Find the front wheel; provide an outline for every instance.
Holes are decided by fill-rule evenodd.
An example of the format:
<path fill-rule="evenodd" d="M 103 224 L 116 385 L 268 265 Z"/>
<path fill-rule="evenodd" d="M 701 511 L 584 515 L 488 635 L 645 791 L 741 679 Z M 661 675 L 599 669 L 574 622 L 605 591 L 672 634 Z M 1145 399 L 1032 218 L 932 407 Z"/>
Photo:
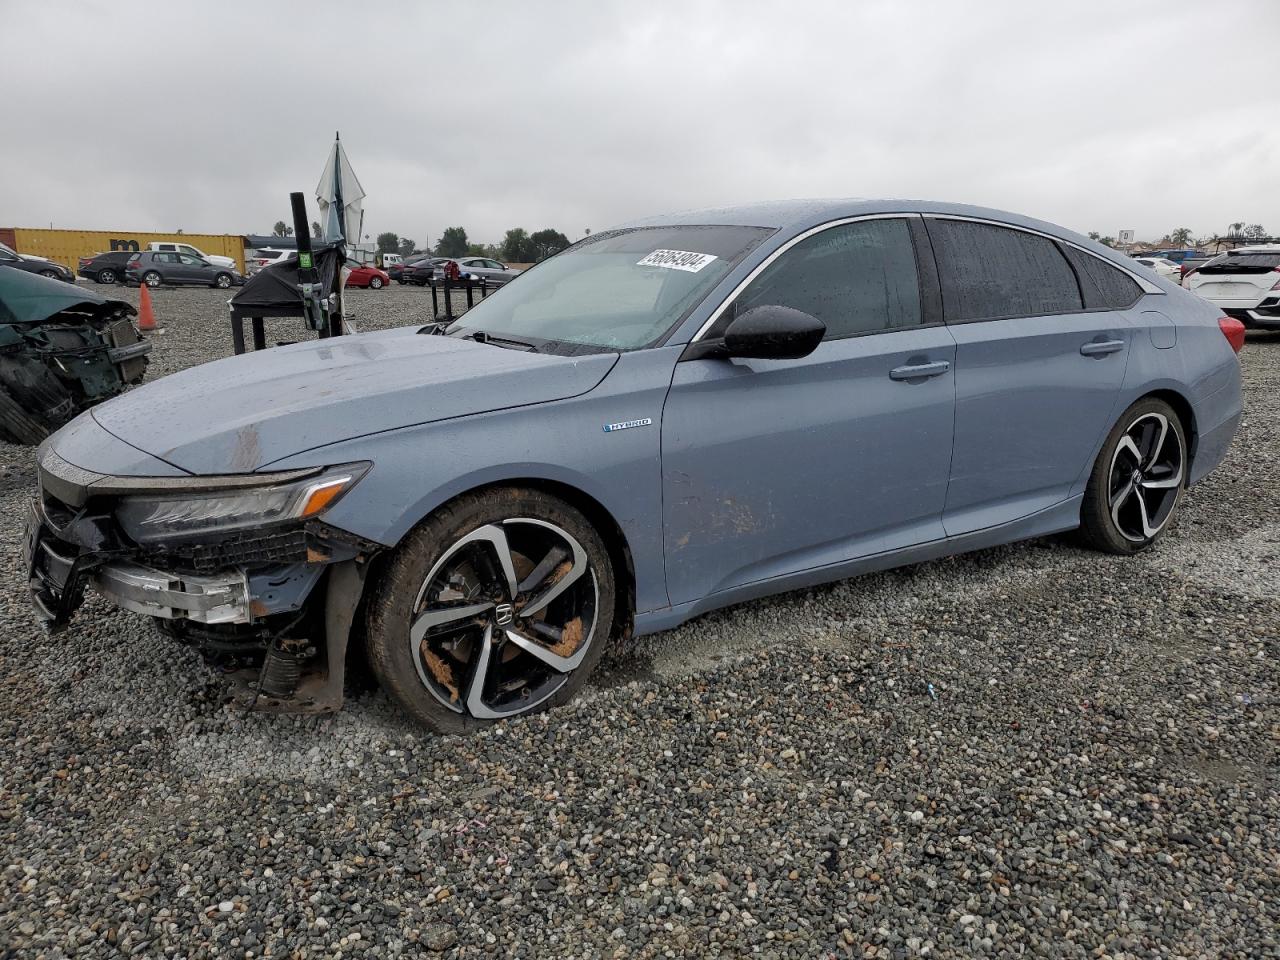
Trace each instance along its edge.
<path fill-rule="evenodd" d="M 374 673 L 384 687 L 408 713 L 437 733 L 465 733 L 493 721 L 540 711 L 566 702 L 580 689 L 605 650 L 613 621 L 615 580 L 603 539 L 577 509 L 553 496 L 529 489 L 497 489 L 463 497 L 435 513 L 408 535 L 393 555 L 369 602 L 368 649 Z"/>
<path fill-rule="evenodd" d="M 40 276 L 52 279 L 57 279 L 58 275 L 56 271 L 52 270 L 42 270 L 38 272 Z"/>
<path fill-rule="evenodd" d="M 230 287 L 232 283 L 232 279 L 231 276 L 225 273 L 220 273 L 215 277 L 214 284 L 215 287 L 221 289 L 226 289 Z"/>
<path fill-rule="evenodd" d="M 1185 430 L 1177 414 L 1165 401 L 1148 397 L 1137 402 L 1127 410 L 1110 433 L 1095 464 L 1083 498 L 1081 531 L 1085 541 L 1096 549 L 1117 554 L 1131 554 L 1146 549 L 1165 532 L 1182 497 L 1188 468 Z"/>
<path fill-rule="evenodd" d="M 380 289 L 383 285 L 383 281 L 378 277 L 372 277 L 369 282 L 369 287 L 373 289 Z"/>

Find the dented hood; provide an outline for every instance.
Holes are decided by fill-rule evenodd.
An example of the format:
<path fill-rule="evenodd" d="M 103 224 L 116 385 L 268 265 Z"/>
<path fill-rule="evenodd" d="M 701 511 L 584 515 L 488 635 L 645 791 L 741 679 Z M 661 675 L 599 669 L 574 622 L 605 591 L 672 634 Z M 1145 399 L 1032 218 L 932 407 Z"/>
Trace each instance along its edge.
<path fill-rule="evenodd" d="M 617 360 L 615 353 L 570 357 L 529 353 L 450 337 L 417 334 L 414 327 L 278 347 L 216 361 L 167 376 L 94 408 L 95 421 L 116 437 L 185 471 L 198 474 L 252 472 L 284 457 L 325 445 L 391 429 L 566 398 L 589 391 L 601 381 Z"/>

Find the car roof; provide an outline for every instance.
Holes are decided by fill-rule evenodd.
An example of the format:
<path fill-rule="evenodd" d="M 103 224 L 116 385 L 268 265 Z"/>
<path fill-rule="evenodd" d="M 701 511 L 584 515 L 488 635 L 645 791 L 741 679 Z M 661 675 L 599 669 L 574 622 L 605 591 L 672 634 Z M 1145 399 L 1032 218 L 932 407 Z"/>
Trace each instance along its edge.
<path fill-rule="evenodd" d="M 1227 255 L 1242 254 L 1255 254 L 1262 253 L 1267 254 L 1276 253 L 1280 253 L 1280 245 L 1262 245 L 1258 246 L 1239 247 L 1233 250 L 1227 251 Z"/>
<path fill-rule="evenodd" d="M 964 204 L 938 201 L 882 198 L 848 198 L 844 199 L 796 199 L 683 211 L 630 221 L 616 228 L 676 225 L 732 225 L 765 227 L 797 232 L 834 220 L 865 215 L 901 213 L 934 213 L 988 219 L 1066 237 L 1096 250 L 1100 245 L 1060 226 L 1012 212 Z"/>

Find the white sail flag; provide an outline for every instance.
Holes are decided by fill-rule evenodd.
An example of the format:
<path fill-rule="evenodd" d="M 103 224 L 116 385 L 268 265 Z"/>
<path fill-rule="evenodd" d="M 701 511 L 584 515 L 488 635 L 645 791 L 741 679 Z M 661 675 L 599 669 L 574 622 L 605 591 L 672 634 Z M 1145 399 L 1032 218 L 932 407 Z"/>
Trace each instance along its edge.
<path fill-rule="evenodd" d="M 332 242 L 341 238 L 349 245 L 359 244 L 362 236 L 363 202 L 365 194 L 353 170 L 337 134 L 335 134 L 335 142 L 317 187 L 316 196 L 319 208 L 322 237 L 325 242 Z"/>

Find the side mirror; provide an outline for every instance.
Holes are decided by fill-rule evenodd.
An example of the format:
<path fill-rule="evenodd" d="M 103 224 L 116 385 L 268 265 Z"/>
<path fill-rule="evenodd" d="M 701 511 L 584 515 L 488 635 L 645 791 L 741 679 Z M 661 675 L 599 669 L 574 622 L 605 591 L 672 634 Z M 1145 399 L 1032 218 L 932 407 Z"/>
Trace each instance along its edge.
<path fill-rule="evenodd" d="M 724 355 L 731 357 L 770 359 L 799 359 L 807 356 L 815 350 L 825 336 L 826 328 L 822 321 L 802 311 L 778 305 L 761 305 L 747 311 L 733 320 L 724 333 Z"/>

